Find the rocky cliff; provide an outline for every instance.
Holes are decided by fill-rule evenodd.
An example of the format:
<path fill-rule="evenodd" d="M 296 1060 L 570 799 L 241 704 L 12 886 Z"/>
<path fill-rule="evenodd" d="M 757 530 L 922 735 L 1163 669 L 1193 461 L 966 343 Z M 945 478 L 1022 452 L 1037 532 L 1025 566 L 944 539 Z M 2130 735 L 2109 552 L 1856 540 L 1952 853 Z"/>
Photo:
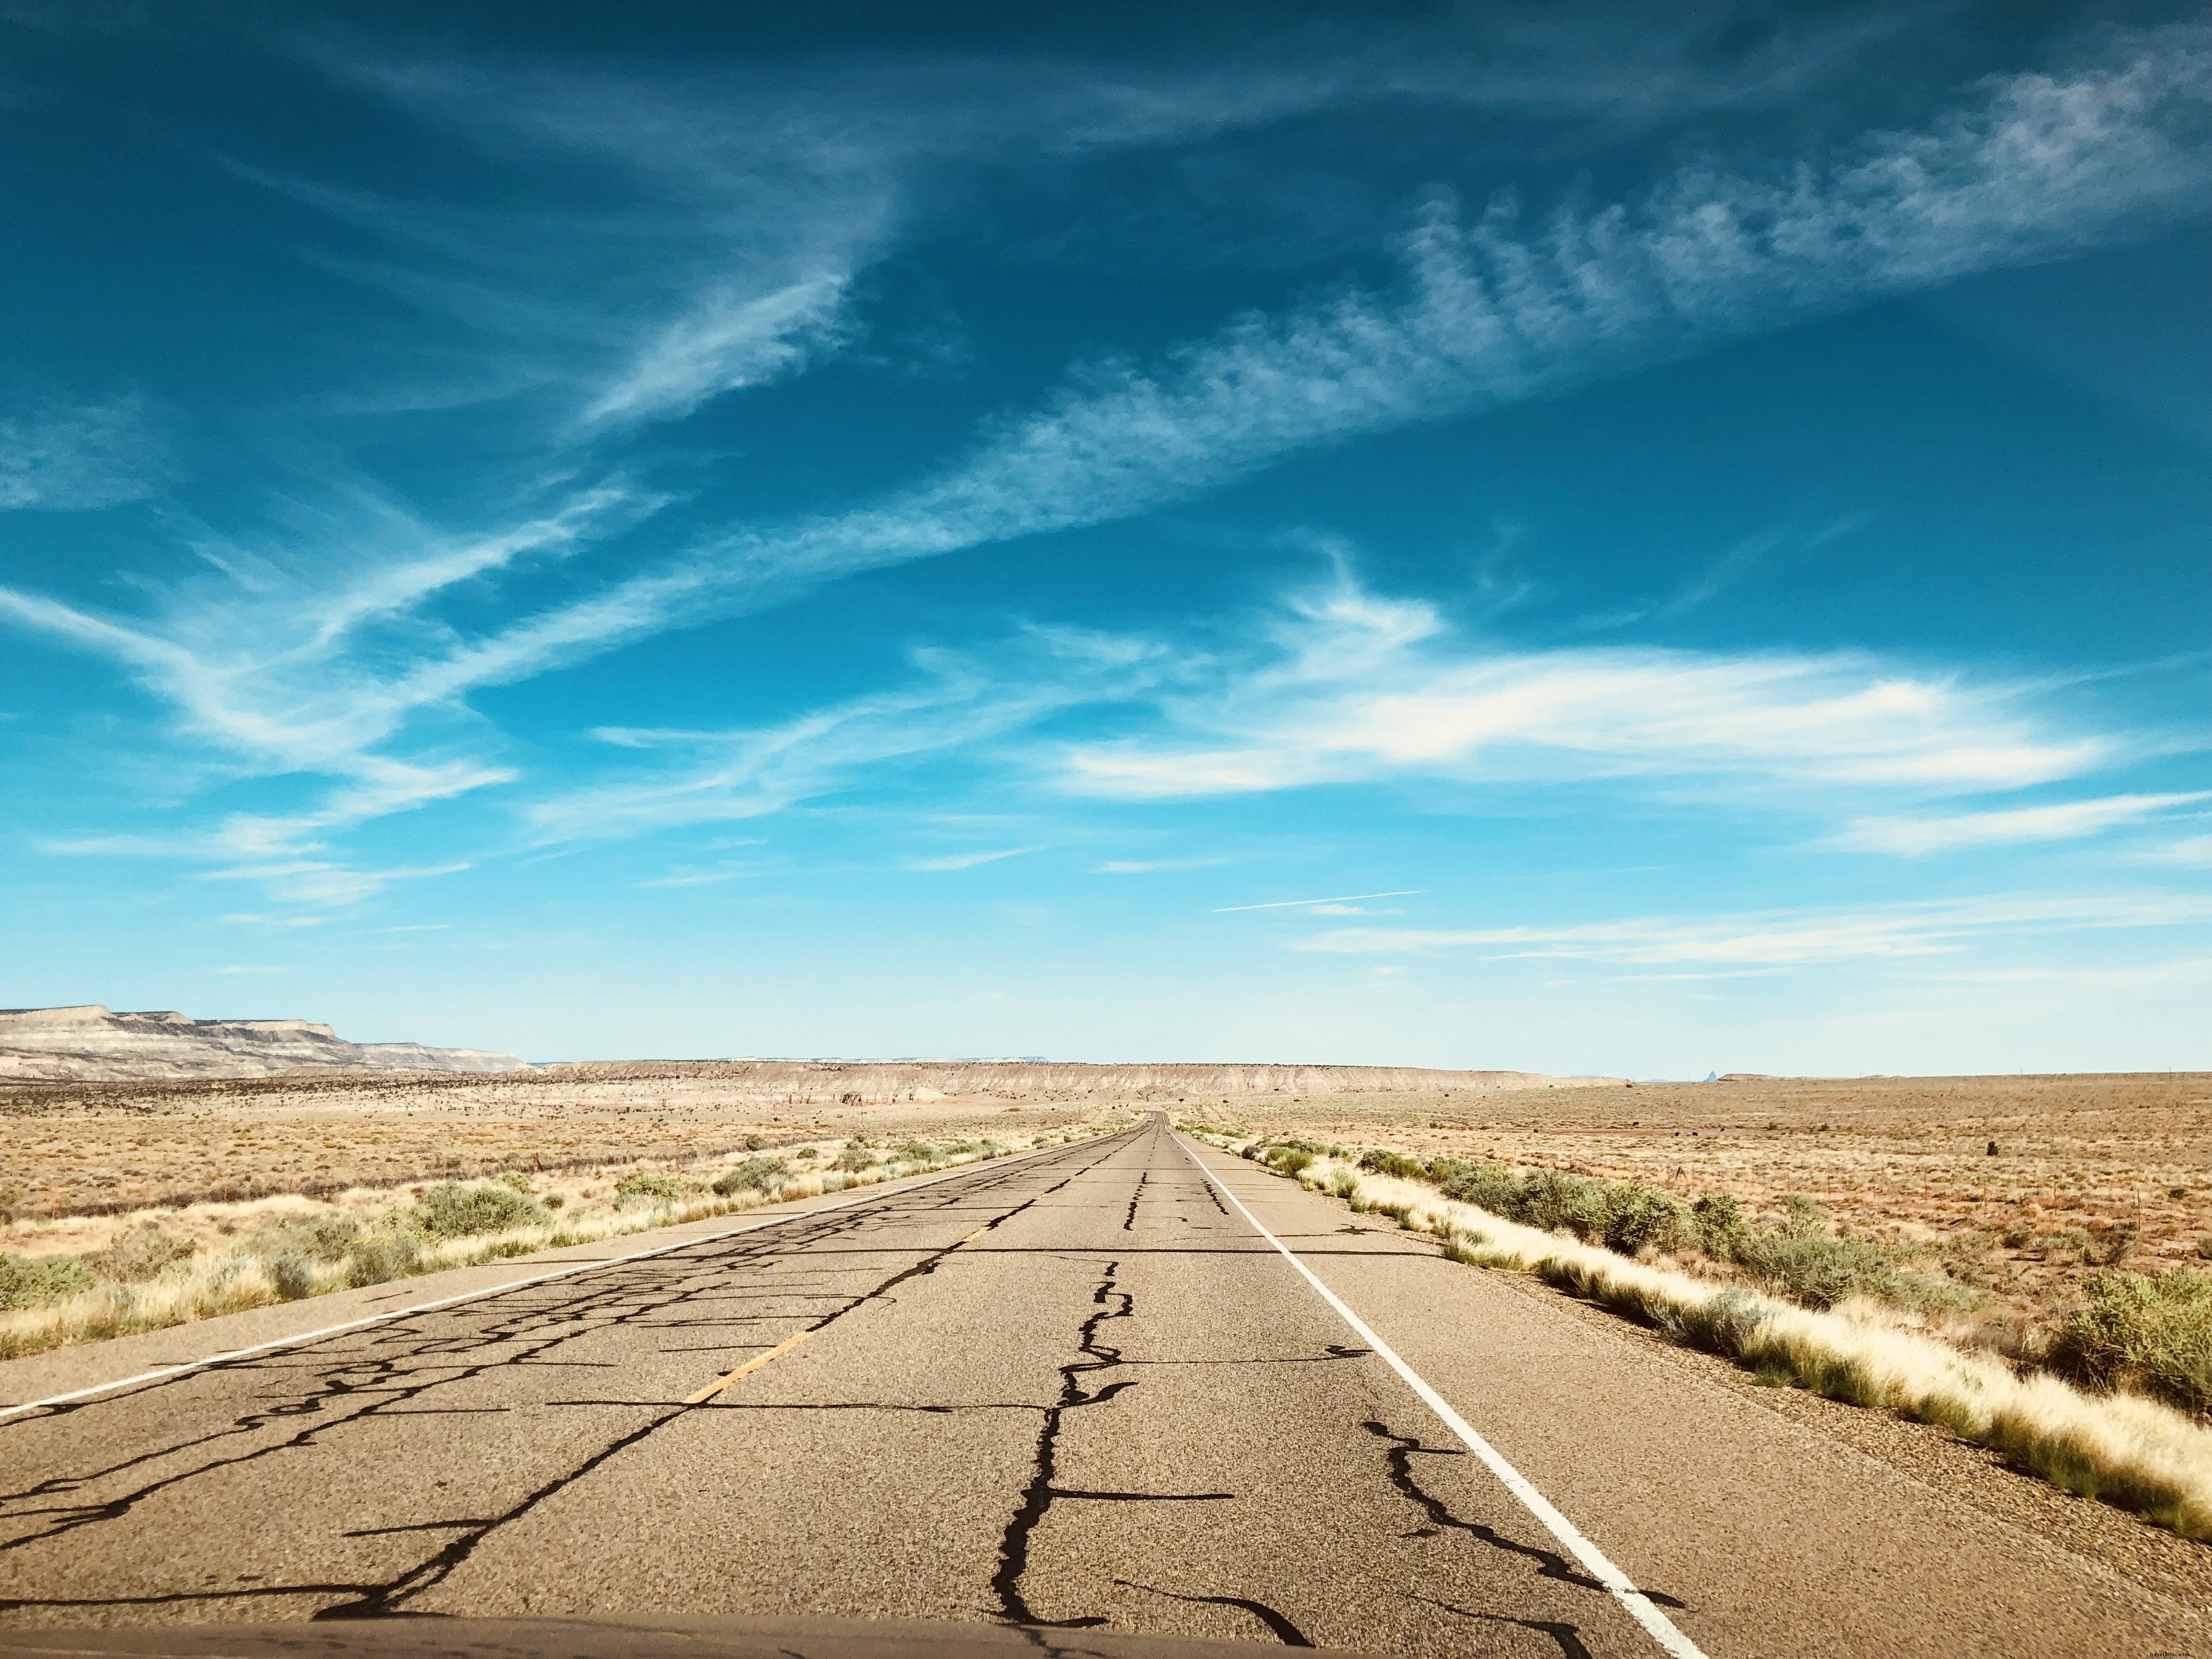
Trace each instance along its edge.
<path fill-rule="evenodd" d="M 411 1043 L 356 1043 L 339 1038 L 330 1025 L 300 1020 L 197 1020 L 175 1012 L 116 1012 L 100 1005 L 0 1012 L 0 1083 L 104 1082 L 267 1075 L 306 1067 L 354 1067 L 385 1072 L 492 1073 L 524 1069 L 526 1063 L 511 1055 L 485 1051 L 432 1048 Z"/>

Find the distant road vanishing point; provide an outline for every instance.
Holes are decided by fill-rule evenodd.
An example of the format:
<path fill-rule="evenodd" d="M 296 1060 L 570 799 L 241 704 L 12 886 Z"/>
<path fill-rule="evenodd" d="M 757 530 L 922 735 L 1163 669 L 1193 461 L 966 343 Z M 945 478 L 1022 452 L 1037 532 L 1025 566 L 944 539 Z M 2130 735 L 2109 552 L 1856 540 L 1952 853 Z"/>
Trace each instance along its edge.
<path fill-rule="evenodd" d="M 2057 1656 L 2212 1651 L 2205 1618 L 1657 1356 L 1634 1335 L 1438 1256 L 1433 1245 L 1176 1134 L 1158 1115 L 1130 1132 L 915 1182 L 272 1310 L 0 1365 L 0 1652 L 59 1651 L 54 1626 L 233 1624 L 413 1613 L 537 1619 L 733 1615 L 925 1620 L 1035 1627 L 1040 1652 L 1128 1636 L 1206 1638 L 1404 1655 Z"/>

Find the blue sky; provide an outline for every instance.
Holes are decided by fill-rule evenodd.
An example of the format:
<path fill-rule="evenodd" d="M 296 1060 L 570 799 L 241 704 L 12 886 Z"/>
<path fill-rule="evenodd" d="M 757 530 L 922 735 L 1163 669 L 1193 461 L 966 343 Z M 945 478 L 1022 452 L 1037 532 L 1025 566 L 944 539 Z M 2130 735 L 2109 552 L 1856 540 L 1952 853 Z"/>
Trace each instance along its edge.
<path fill-rule="evenodd" d="M 2212 1067 L 2212 33 L 2195 7 L 1929 6 L 1017 9 L 5 4 L 0 7 L 0 119 L 9 132 L 0 388 L 0 1000 L 328 1018 L 350 1036 L 499 1046 L 534 1058 L 813 1054 L 1373 1061 L 1652 1075 Z"/>

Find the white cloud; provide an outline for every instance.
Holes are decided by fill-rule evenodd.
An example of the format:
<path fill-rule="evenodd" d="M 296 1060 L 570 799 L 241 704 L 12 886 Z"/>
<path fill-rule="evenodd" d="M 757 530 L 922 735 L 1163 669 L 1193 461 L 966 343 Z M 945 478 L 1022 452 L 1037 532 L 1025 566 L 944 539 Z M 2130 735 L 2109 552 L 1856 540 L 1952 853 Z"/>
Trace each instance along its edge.
<path fill-rule="evenodd" d="M 1216 908 L 1212 914 L 1228 914 L 1248 911 L 1295 908 L 1312 908 L 1318 913 L 1328 913 L 1324 908 L 1357 900 L 1416 895 L 1423 890 L 1394 890 L 1390 891 L 1339 896 L 1335 898 L 1306 899 L 1267 902 L 1258 903 Z"/>
<path fill-rule="evenodd" d="M 1091 873 L 1117 874 L 1136 874 L 1176 872 L 1218 866 L 1233 861 L 1224 857 L 1153 860 L 1110 860 L 1092 867 Z"/>
<path fill-rule="evenodd" d="M 2212 869 L 2212 834 L 2181 837 L 2155 848 L 2146 849 L 2136 855 L 2142 861 L 2170 865 L 2190 868 Z"/>
<path fill-rule="evenodd" d="M 1026 855 L 1047 849 L 1041 844 L 1012 848 L 906 860 L 901 867 L 912 872 L 947 872 L 962 871 L 1012 858 Z"/>
<path fill-rule="evenodd" d="M 75 406 L 49 404 L 21 414 L 0 414 L 0 510 L 88 511 L 116 506 L 155 495 L 173 480 L 174 468 L 169 445 L 158 430 L 149 400 L 136 393 Z"/>
<path fill-rule="evenodd" d="M 1414 775 L 1500 781 L 1713 777 L 1953 793 L 2014 787 L 2070 776 L 2112 763 L 2124 749 L 2118 738 L 2060 730 L 2034 714 L 2026 689 L 1972 685 L 1853 653 L 1805 655 L 1598 648 L 1497 649 L 1457 636 L 1432 605 L 1374 597 L 1346 580 L 1302 597 L 1262 634 L 1267 655 L 1238 664 L 1210 686 L 1170 697 L 1162 729 L 1144 735 L 1064 747 L 1059 757 L 1061 785 L 1072 793 L 1129 799 L 1205 797 Z"/>
<path fill-rule="evenodd" d="M 185 583 L 130 619 L 22 591 L 0 589 L 0 616 L 108 658 L 177 709 L 185 729 L 258 775 L 310 770 L 337 780 L 331 799 L 293 818 L 236 819 L 217 836 L 291 849 L 368 817 L 483 787 L 510 775 L 489 757 L 425 755 L 409 733 L 425 718 L 464 716 L 469 696 L 720 611 L 767 606 L 842 574 L 1129 514 L 1200 493 L 1314 447 L 1525 398 L 1968 272 L 2057 257 L 2133 234 L 2203 204 L 2208 33 L 2197 26 L 2116 37 L 2124 55 L 2061 76 L 2014 76 L 1919 132 L 1878 134 L 1832 159 L 1765 176 L 1692 168 L 1633 203 L 1559 211 L 1530 228 L 1504 202 L 1469 222 L 1440 203 L 1402 243 L 1403 283 L 1390 291 L 1352 290 L 1274 318 L 1251 313 L 1147 365 L 1111 361 L 1078 372 L 1037 408 L 994 425 L 962 461 L 872 507 L 774 530 L 749 526 L 552 605 L 466 623 L 436 608 L 461 588 L 496 600 L 501 582 L 610 539 L 662 503 L 622 483 L 579 487 L 547 512 L 477 536 L 434 531 L 395 507 L 335 501 L 320 532 L 247 549 L 204 538 L 225 584 Z M 1501 740 L 1596 768 L 1783 771 L 1801 731 L 1825 780 L 2003 787 L 2082 771 L 2104 751 L 2033 733 L 1989 695 L 1826 658 L 1723 659 L 1596 654 L 1472 659 L 1395 688 L 1328 696 L 1326 664 L 1289 680 L 1324 748 L 1317 765 L 1291 751 L 1299 730 L 1219 702 L 1183 722 L 1220 743 L 1090 749 L 1070 757 L 1079 787 L 1132 796 L 1200 793 L 1489 763 Z M 680 258 L 617 216 L 590 229 L 588 264 L 634 275 L 595 291 L 565 370 L 602 425 L 681 411 L 718 390 L 793 371 L 842 327 L 847 286 L 895 228 L 886 145 L 809 104 L 764 147 L 757 122 L 729 115 L 672 144 L 665 88 L 536 82 L 356 62 L 345 71 L 449 119 L 620 163 L 684 231 Z M 923 708 L 847 708 L 819 730 L 732 733 L 722 761 L 658 783 L 543 806 L 550 833 L 739 816 L 801 796 L 838 767 L 932 751 L 1020 725 L 1033 711 L 941 695 L 929 707 L 961 708 L 951 735 L 926 731 Z M 545 225 L 355 206 L 422 249 L 526 294 L 544 275 Z M 1137 142 L 1198 118 L 1206 100 L 1133 100 L 1086 142 Z M 34 460 L 16 465 L 15 494 L 61 499 Z M 997 111 L 969 112 L 998 144 L 1011 129 Z M 507 338 L 534 337 L 543 315 L 510 316 Z M 1942 729 L 1944 742 L 1913 742 L 1915 720 Z"/>
<path fill-rule="evenodd" d="M 717 284 L 693 299 L 684 314 L 663 330 L 584 411 L 586 422 L 599 423 L 683 416 L 719 393 L 765 385 L 799 371 L 812 358 L 837 346 L 849 326 L 844 312 L 850 273 L 832 271 L 814 274 L 764 294 L 750 294 L 730 283 Z"/>
<path fill-rule="evenodd" d="M 767 727 L 710 732 L 601 728 L 592 735 L 619 749 L 681 757 L 677 764 L 647 768 L 641 775 L 619 775 L 532 804 L 526 817 L 544 841 L 625 836 L 650 830 L 764 816 L 845 787 L 862 769 L 910 764 L 988 745 L 1067 708 L 1134 696 L 1170 670 L 1172 654 L 1155 643 L 1062 630 L 1028 629 L 1015 641 L 1007 663 L 995 674 L 950 651 L 927 650 L 915 653 L 923 677 L 905 689 L 856 698 Z"/>
<path fill-rule="evenodd" d="M 328 861 L 302 859 L 262 865 L 249 865 L 204 872 L 209 879 L 261 881 L 277 901 L 309 907 L 339 909 L 375 896 L 389 883 L 458 873 L 473 867 L 465 860 L 425 867 L 361 871 Z"/>
<path fill-rule="evenodd" d="M 2086 929 L 2130 929 L 2192 925 L 2212 920 L 2212 897 L 2162 893 L 2124 893 L 2101 896 L 2011 896 L 1861 908 L 1763 912 L 1703 919 L 1660 916 L 1608 922 L 1440 930 L 1344 928 L 1318 933 L 1289 947 L 1299 951 L 1362 954 L 1479 948 L 1494 958 L 1552 957 L 1632 964 L 1719 963 L 1794 968 L 1864 958 L 1914 957 L 1952 953 L 1982 938 L 1999 933 Z"/>
<path fill-rule="evenodd" d="M 567 643 L 665 623 L 709 604 L 728 611 L 773 604 L 805 585 L 970 546 L 1111 520 L 1188 498 L 1310 447 L 1544 394 L 1600 375 L 1689 355 L 1711 344 L 1990 269 L 2033 263 L 2094 247 L 2201 207 L 2207 195 L 2203 112 L 2212 99 L 2212 31 L 2181 27 L 2127 37 L 2130 56 L 2065 76 L 2024 75 L 1988 82 L 1982 100 L 1917 132 L 1877 134 L 1824 167 L 1809 163 L 1771 178 L 1688 169 L 1639 202 L 1583 212 L 1563 208 L 1530 232 L 1503 198 L 1470 225 L 1440 202 L 1401 246 L 1407 282 L 1395 294 L 1348 290 L 1322 305 L 1274 318 L 1252 313 L 1147 367 L 1112 361 L 1082 369 L 1033 414 L 1007 418 L 963 463 L 883 504 L 774 532 L 746 529 L 559 617 L 533 618 L 507 637 L 455 652 L 447 672 L 465 684 L 479 662 L 531 661 L 550 633 Z"/>
<path fill-rule="evenodd" d="M 1853 821 L 1830 844 L 1850 849 L 1913 857 L 1964 848 L 2076 839 L 2160 816 L 2177 807 L 2212 799 L 2212 792 L 2130 794 L 1936 817 L 1863 817 Z"/>

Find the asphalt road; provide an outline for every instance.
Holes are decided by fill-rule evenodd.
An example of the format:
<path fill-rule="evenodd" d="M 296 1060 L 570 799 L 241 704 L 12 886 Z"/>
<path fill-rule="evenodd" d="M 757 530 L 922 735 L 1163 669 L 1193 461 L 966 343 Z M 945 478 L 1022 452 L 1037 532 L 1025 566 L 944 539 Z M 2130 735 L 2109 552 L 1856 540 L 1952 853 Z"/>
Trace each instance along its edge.
<path fill-rule="evenodd" d="M 0 1419 L 0 1626 L 245 1622 L 413 1613 L 536 1617 L 761 1614 L 954 1620 L 1264 1641 L 1395 1654 L 1878 1656 L 2212 1654 L 2205 1616 L 1692 1376 L 1371 1218 L 1176 1136 L 1157 1118 L 1129 1134 L 977 1168 L 773 1223 Z M 214 1322 L 191 1329 L 205 1353 L 227 1346 Z"/>

